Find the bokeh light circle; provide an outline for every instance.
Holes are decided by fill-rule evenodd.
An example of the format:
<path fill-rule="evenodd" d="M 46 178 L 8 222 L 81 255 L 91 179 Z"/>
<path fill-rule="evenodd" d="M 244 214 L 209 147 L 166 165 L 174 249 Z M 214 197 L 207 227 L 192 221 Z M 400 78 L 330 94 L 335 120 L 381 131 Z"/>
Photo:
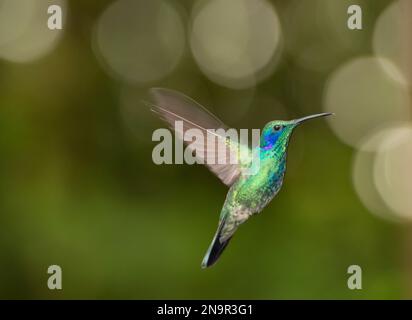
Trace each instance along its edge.
<path fill-rule="evenodd" d="M 53 1 L 47 0 L 0 0 L 0 58 L 13 62 L 20 63 L 24 63 L 31 62 L 42 57 L 50 52 L 56 47 L 64 32 L 64 26 L 65 16 L 67 12 L 67 4 L 65 0 L 57 0 Z M 49 30 L 47 22 L 50 16 L 47 10 L 50 5 L 57 5 L 62 8 L 63 20 L 63 29 L 59 30 Z"/>
<path fill-rule="evenodd" d="M 412 219 L 412 170 L 411 166 L 412 162 L 412 125 L 407 125 L 399 126 L 390 132 L 381 143 L 377 153 L 374 165 L 374 179 L 378 192 L 387 205 L 396 214 L 405 219 Z"/>
<path fill-rule="evenodd" d="M 374 57 L 361 57 L 356 59 L 351 60 L 336 70 L 329 78 L 325 87 L 324 96 L 324 109 L 328 112 L 334 112 L 336 116 L 327 120 L 335 134 L 343 141 L 354 147 L 358 147 L 362 139 L 366 137 L 373 132 L 398 121 L 406 121 L 410 119 L 410 113 L 409 104 L 410 102 L 408 90 L 388 76 L 381 66 L 382 64 L 390 66 L 392 68 L 397 68 L 386 59 Z"/>
<path fill-rule="evenodd" d="M 386 58 L 392 61 L 397 68 L 394 68 L 387 64 L 381 64 L 385 71 L 395 80 L 405 85 L 412 84 L 412 64 L 409 59 L 412 55 L 412 47 L 410 43 L 410 30 L 412 26 L 409 15 L 412 8 L 410 1 L 395 1 L 388 6 L 378 18 L 374 29 L 373 38 L 373 49 L 375 54 Z"/>
<path fill-rule="evenodd" d="M 94 35 L 94 47 L 106 71 L 110 74 L 126 82 L 141 84 L 153 82 L 166 76 L 172 72 L 181 60 L 185 47 L 185 30 L 180 12 L 170 2 L 161 0 L 118 0 L 110 5 L 103 13 L 98 21 Z"/>
<path fill-rule="evenodd" d="M 383 200 L 376 187 L 374 180 L 374 164 L 376 157 L 376 152 L 372 150 L 377 150 L 387 134 L 393 129 L 389 128 L 386 128 L 373 133 L 364 139 L 363 139 L 359 146 L 359 149 L 355 155 L 352 168 L 352 180 L 354 188 L 359 198 L 365 207 L 372 213 L 387 220 L 399 222 L 399 220 L 392 212 Z"/>
<path fill-rule="evenodd" d="M 280 21 L 272 4 L 265 0 L 257 0 L 253 1 L 245 0 L 200 0 L 195 4 L 192 16 L 190 42 L 191 50 L 198 65 L 208 78 L 219 84 L 230 88 L 239 89 L 251 87 L 261 80 L 270 75 L 274 68 L 280 51 L 281 35 Z"/>

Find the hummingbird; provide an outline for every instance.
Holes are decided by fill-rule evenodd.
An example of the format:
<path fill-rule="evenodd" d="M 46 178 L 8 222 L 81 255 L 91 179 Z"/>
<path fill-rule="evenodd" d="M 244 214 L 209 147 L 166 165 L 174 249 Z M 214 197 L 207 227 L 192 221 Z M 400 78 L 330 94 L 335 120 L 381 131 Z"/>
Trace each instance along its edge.
<path fill-rule="evenodd" d="M 237 163 L 213 164 L 205 162 L 206 166 L 225 184 L 230 187 L 220 214 L 217 230 L 201 264 L 202 269 L 214 265 L 232 238 L 238 227 L 246 221 L 253 215 L 260 213 L 277 194 L 282 186 L 286 170 L 287 151 L 290 138 L 295 128 L 306 121 L 317 118 L 332 115 L 332 113 L 319 113 L 288 121 L 274 120 L 267 123 L 261 132 L 259 144 L 253 151 L 247 145 L 236 142 L 228 141 L 221 144 L 228 154 L 238 154 L 242 150 L 247 156 Z M 202 130 L 206 135 L 214 128 L 213 135 L 216 129 L 229 129 L 222 121 L 201 105 L 184 94 L 173 90 L 162 88 L 152 88 L 150 92 L 155 103 L 151 105 L 151 110 L 159 115 L 172 129 L 176 129 L 175 122 L 180 121 L 184 122 L 179 132 L 175 131 L 179 138 L 184 140 L 184 133 L 189 129 L 196 128 Z M 252 154 L 256 154 L 259 158 L 259 166 L 256 174 L 250 174 L 245 171 L 251 163 Z M 214 153 L 216 146 L 201 141 L 201 149 L 206 151 L 203 157 Z M 226 137 L 217 135 L 219 139 L 226 139 Z"/>

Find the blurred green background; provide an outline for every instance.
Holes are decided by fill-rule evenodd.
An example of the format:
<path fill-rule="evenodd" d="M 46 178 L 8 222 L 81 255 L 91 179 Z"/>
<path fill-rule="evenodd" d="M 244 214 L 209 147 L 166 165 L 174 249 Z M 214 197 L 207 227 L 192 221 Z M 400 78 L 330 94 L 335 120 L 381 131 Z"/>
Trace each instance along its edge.
<path fill-rule="evenodd" d="M 324 110 L 325 85 L 333 72 L 355 57 L 375 55 L 372 40 L 376 21 L 393 0 L 359 0 L 363 15 L 363 30 L 349 30 L 347 25 L 349 1 L 256 1 L 274 10 L 267 16 L 267 7 L 247 7 L 246 2 L 192 1 L 30 1 L 40 7 L 28 9 L 24 0 L 16 10 L 7 0 L 0 0 L 0 17 L 16 17 L 0 27 L 0 298 L 198 299 L 373 298 L 412 298 L 412 230 L 407 219 L 396 221 L 379 217 L 362 203 L 353 184 L 353 163 L 357 148 L 345 141 L 323 120 L 314 121 L 296 130 L 289 147 L 288 168 L 283 189 L 264 211 L 241 227 L 219 262 L 211 269 L 201 270 L 200 263 L 214 233 L 227 188 L 202 165 L 155 165 L 152 161 L 152 131 L 164 125 L 141 103 L 152 86 L 176 89 L 198 100 L 230 126 L 237 128 L 261 128 L 270 120 L 295 118 Z M 63 30 L 46 30 L 47 5 L 60 3 L 64 9 Z M 63 272 L 63 290 L 50 291 L 47 287 L 47 267 L 53 264 L 61 265 Z M 363 272 L 362 290 L 349 290 L 347 268 L 351 265 L 361 265 Z M 352 131 L 352 119 L 367 119 L 370 110 L 350 113 L 343 126 Z M 250 32 L 250 38 L 236 32 L 236 24 Z M 239 39 L 246 51 L 235 55 Z M 242 58 L 244 54 L 252 58 L 247 65 Z M 372 87 L 364 96 L 378 94 Z M 329 124 L 340 121 L 338 112 Z"/>

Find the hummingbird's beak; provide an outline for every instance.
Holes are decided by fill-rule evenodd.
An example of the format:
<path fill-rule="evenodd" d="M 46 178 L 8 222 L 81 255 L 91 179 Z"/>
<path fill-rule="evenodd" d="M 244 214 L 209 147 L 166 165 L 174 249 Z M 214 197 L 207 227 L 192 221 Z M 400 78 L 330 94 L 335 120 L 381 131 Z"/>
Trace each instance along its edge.
<path fill-rule="evenodd" d="M 333 115 L 335 114 L 333 113 L 319 113 L 321 114 L 308 115 L 310 116 L 303 117 L 295 120 L 295 123 L 296 125 L 311 119 L 322 117 Z"/>

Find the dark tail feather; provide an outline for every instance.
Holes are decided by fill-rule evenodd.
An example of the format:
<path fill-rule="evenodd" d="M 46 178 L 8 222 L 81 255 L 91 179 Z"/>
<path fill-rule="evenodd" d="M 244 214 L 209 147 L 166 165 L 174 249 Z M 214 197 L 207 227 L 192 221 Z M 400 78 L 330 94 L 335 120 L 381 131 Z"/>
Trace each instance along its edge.
<path fill-rule="evenodd" d="M 220 237 L 222 228 L 224 224 L 224 221 L 221 221 L 221 222 L 214 238 L 202 262 L 202 268 L 206 268 L 212 266 L 218 259 L 228 244 L 231 238 L 228 239 L 223 242 L 220 242 Z"/>

